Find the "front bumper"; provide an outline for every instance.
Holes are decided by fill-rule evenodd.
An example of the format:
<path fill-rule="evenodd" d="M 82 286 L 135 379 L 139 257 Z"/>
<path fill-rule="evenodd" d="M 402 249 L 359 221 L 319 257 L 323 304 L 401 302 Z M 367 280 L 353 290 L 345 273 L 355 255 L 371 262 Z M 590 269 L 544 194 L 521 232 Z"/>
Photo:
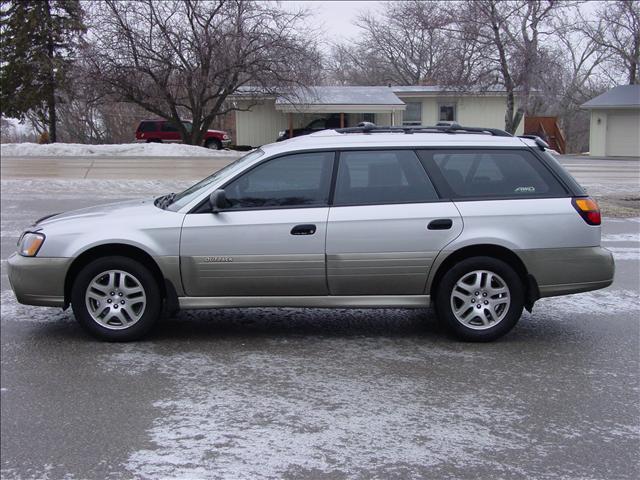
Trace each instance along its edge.
<path fill-rule="evenodd" d="M 538 285 L 540 297 L 547 297 L 584 292 L 609 287 L 614 281 L 615 265 L 611 252 L 602 247 L 580 247 L 576 248 L 521 250 L 516 252 L 523 261 L 527 270 L 535 279 Z"/>
<path fill-rule="evenodd" d="M 40 306 L 65 307 L 64 288 L 65 278 L 72 259 L 68 258 L 54 258 L 24 257 L 15 253 L 8 258 L 8 276 L 10 284 L 19 303 Z"/>

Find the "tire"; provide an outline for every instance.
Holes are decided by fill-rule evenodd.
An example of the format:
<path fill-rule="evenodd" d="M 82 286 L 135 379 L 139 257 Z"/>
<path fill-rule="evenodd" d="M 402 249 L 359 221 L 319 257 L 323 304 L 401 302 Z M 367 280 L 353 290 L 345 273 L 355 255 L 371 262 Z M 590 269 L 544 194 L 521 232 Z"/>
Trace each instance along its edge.
<path fill-rule="evenodd" d="M 436 301 L 438 318 L 453 336 L 465 341 L 482 342 L 493 341 L 508 333 L 516 324 L 521 316 L 524 303 L 524 291 L 522 280 L 513 268 L 506 263 L 493 257 L 471 257 L 456 264 L 443 276 L 437 288 Z"/>
<path fill-rule="evenodd" d="M 72 289 L 71 302 L 75 317 L 86 330 L 98 339 L 109 341 L 131 341 L 141 339 L 154 325 L 160 316 L 162 305 L 161 291 L 153 275 L 148 268 L 131 258 L 120 256 L 110 256 L 97 259 L 86 265 L 75 278 Z"/>
<path fill-rule="evenodd" d="M 205 147 L 211 149 L 221 150 L 223 147 L 222 148 L 222 144 L 219 140 L 211 139 L 213 140 L 209 140 L 205 143 Z"/>

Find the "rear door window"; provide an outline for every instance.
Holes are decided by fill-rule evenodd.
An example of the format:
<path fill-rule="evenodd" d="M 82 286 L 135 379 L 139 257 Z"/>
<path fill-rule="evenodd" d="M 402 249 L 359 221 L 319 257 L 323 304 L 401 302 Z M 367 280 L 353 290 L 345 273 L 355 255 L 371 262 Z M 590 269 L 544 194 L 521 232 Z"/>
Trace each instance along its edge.
<path fill-rule="evenodd" d="M 163 122 L 161 125 L 161 131 L 166 132 L 177 132 L 178 130 L 177 126 L 169 122 Z"/>
<path fill-rule="evenodd" d="M 546 196 L 551 197 L 561 197 L 567 194 L 563 187 L 548 169 L 530 152 L 522 150 L 426 150 L 418 152 L 428 170 L 433 173 L 434 181 L 442 186 L 442 191 L 448 191 L 451 197 L 462 198 L 520 198 Z"/>
<path fill-rule="evenodd" d="M 340 154 L 339 166 L 333 205 L 356 205 L 410 203 L 420 203 L 438 200 L 438 196 L 424 169 L 415 153 L 409 150 L 373 150 L 369 151 L 345 151 Z"/>

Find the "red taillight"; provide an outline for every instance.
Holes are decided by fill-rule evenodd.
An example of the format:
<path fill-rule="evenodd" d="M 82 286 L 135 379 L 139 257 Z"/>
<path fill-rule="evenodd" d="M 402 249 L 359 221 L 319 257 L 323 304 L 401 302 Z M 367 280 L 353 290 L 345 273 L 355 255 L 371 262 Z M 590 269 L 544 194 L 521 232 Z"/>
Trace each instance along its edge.
<path fill-rule="evenodd" d="M 589 197 L 582 197 L 580 198 L 572 198 L 572 204 L 576 210 L 585 221 L 589 225 L 601 225 L 601 215 L 599 207 L 596 201 Z"/>

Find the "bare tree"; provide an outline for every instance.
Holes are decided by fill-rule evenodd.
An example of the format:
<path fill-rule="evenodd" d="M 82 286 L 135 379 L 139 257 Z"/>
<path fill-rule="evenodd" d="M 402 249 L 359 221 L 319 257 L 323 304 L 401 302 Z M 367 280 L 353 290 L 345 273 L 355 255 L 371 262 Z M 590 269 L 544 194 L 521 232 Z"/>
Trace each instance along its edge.
<path fill-rule="evenodd" d="M 0 116 L 0 143 L 12 143 L 33 142 L 37 140 L 36 132 L 27 125 L 22 124 L 21 126 L 16 125 L 17 121 L 14 118 L 11 122 L 9 119 Z"/>
<path fill-rule="evenodd" d="M 461 90 L 503 87 L 507 94 L 507 106 L 505 114 L 505 129 L 513 133 L 518 127 L 544 74 L 544 57 L 548 55 L 545 39 L 553 32 L 554 26 L 551 21 L 556 13 L 569 5 L 555 0 L 483 0 L 448 2 L 411 0 L 402 2 L 389 2 L 379 17 L 370 13 L 361 15 L 356 23 L 362 29 L 362 36 L 350 46 L 343 45 L 335 47 L 332 69 L 339 83 L 349 82 L 369 84 L 392 83 L 406 85 L 443 85 Z"/>
<path fill-rule="evenodd" d="M 174 122 L 186 143 L 201 144 L 207 129 L 216 117 L 236 108 L 227 100 L 230 95 L 247 86 L 267 91 L 289 86 L 311 84 L 319 69 L 319 58 L 314 39 L 300 33 L 304 12 L 287 13 L 268 3 L 236 0 L 198 1 L 194 0 L 138 1 L 107 0 L 90 5 L 90 27 L 85 58 L 93 79 L 105 94 L 122 101 L 135 103 L 146 110 Z M 194 123 L 190 130 L 182 122 L 186 117 Z"/>
<path fill-rule="evenodd" d="M 472 53 L 472 45 L 459 42 L 457 37 L 452 36 L 449 26 L 454 20 L 452 16 L 449 3 L 431 0 L 427 1 L 411 0 L 399 2 L 388 2 L 379 16 L 369 11 L 358 16 L 355 25 L 361 29 L 361 36 L 347 44 L 334 46 L 331 68 L 338 83 L 375 84 L 424 85 L 441 83 L 444 77 L 451 83 L 470 74 L 463 68 L 470 63 L 458 60 Z"/>
<path fill-rule="evenodd" d="M 580 26 L 583 33 L 596 45 L 600 47 L 606 52 L 608 57 L 607 62 L 609 68 L 605 72 L 609 74 L 609 78 L 615 83 L 620 83 L 620 77 L 624 77 L 627 84 L 640 84 L 640 3 L 636 0 L 616 0 L 604 2 L 598 9 L 595 16 L 596 20 L 582 19 Z"/>
<path fill-rule="evenodd" d="M 382 60 L 378 53 L 373 51 L 365 46 L 358 44 L 344 43 L 332 46 L 330 55 L 325 62 L 330 75 L 330 82 L 342 85 L 381 85 L 393 83 L 394 74 L 388 64 Z"/>
<path fill-rule="evenodd" d="M 477 43 L 477 50 L 483 55 L 478 64 L 485 72 L 484 78 L 494 78 L 496 82 L 505 88 L 507 95 L 507 106 L 505 114 L 505 129 L 512 134 L 516 131 L 529 105 L 532 95 L 545 70 L 542 58 L 543 48 L 543 37 L 549 36 L 553 31 L 553 26 L 550 21 L 563 4 L 555 0 L 478 0 L 461 4 L 460 27 L 465 26 L 476 33 L 476 37 L 468 40 Z M 496 75 L 486 75 L 493 71 Z"/>
<path fill-rule="evenodd" d="M 58 105 L 59 131 L 59 139 L 65 142 L 91 144 L 118 143 L 127 143 L 133 141 L 135 129 L 139 122 L 150 115 L 142 107 L 130 102 L 122 102 L 115 96 L 106 94 L 100 89 L 96 89 L 93 81 L 87 70 L 87 66 L 78 61 L 69 72 L 68 80 L 62 100 Z"/>
<path fill-rule="evenodd" d="M 551 115 L 558 117 L 566 136 L 568 151 L 575 152 L 583 151 L 588 148 L 589 130 L 589 113 L 579 108 L 583 103 L 607 90 L 610 86 L 605 73 L 608 54 L 595 40 L 584 34 L 581 22 L 583 2 L 578 2 L 554 13 L 552 33 L 546 40 L 546 45 L 540 54 L 540 61 L 543 66 L 536 88 L 536 94 L 532 96 L 527 113 L 532 116 Z"/>

